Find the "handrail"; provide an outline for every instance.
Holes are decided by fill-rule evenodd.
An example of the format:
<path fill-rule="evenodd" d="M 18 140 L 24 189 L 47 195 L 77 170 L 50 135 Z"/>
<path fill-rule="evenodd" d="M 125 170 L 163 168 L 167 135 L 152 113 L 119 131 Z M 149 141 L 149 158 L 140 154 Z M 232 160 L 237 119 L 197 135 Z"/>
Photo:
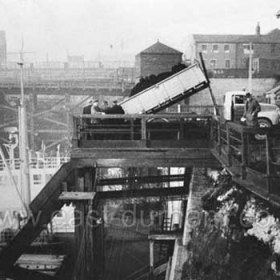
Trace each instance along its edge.
<path fill-rule="evenodd" d="M 62 157 L 57 157 L 53 156 L 55 157 L 48 157 L 40 158 L 34 157 L 30 158 L 29 163 L 31 170 L 33 169 L 52 168 L 56 168 L 60 166 L 60 165 L 69 161 L 69 157 L 61 156 Z M 9 167 L 13 170 L 19 170 L 20 168 L 20 161 L 22 161 L 18 158 L 14 158 L 16 159 L 7 159 L 6 161 Z M 5 170 L 5 166 L 3 161 L 0 158 L 0 171 L 1 171 Z"/>
<path fill-rule="evenodd" d="M 255 184 L 259 179 L 263 181 L 266 188 L 267 193 L 273 193 L 277 192 L 280 196 L 280 190 L 274 186 L 280 184 L 280 165 L 274 164 L 280 162 L 280 131 L 275 128 L 255 128 L 249 127 L 236 123 L 229 122 L 224 124 L 218 119 L 213 119 L 212 124 L 212 143 L 214 149 L 225 164 L 234 174 L 239 175 L 242 180 L 248 180 Z M 222 133 L 222 127 L 224 127 L 224 132 Z"/>
<path fill-rule="evenodd" d="M 211 114 L 204 115 L 190 114 L 184 113 L 180 114 L 176 113 L 166 113 L 162 114 L 137 114 L 107 115 L 103 114 L 87 115 L 74 115 L 73 120 L 74 124 L 73 145 L 79 148 L 79 143 L 86 144 L 85 142 L 80 142 L 78 141 L 95 140 L 103 140 L 104 144 L 108 144 L 104 140 L 110 140 L 130 141 L 129 145 L 144 146 L 148 145 L 153 141 L 160 145 L 165 141 L 165 143 L 170 142 L 175 142 L 183 147 L 183 142 L 192 139 L 193 143 L 192 145 L 197 144 L 193 139 L 197 137 L 204 146 L 208 147 L 207 139 L 209 138 L 210 127 L 209 123 L 212 117 Z"/>
<path fill-rule="evenodd" d="M 85 114 L 73 115 L 73 118 L 77 118 L 96 119 L 136 119 L 134 118 L 141 119 L 157 119 L 164 118 L 169 119 L 193 118 L 201 118 L 207 119 L 205 118 L 211 119 L 213 115 L 211 114 L 199 115 L 191 113 L 179 113 L 181 114 L 175 113 L 164 113 L 160 114 L 121 114 L 123 115 L 117 114 L 97 114 L 93 115 L 89 114 Z"/>

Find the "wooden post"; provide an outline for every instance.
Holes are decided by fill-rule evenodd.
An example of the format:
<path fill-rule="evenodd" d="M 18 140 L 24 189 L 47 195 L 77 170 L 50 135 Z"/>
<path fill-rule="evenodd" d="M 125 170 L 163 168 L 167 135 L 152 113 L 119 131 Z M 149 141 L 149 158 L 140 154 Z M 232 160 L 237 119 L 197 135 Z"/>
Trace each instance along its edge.
<path fill-rule="evenodd" d="M 241 132 L 241 177 L 243 180 L 246 179 L 247 172 L 246 169 L 248 160 L 247 156 L 248 146 L 248 135 L 244 133 L 243 129 Z"/>
<path fill-rule="evenodd" d="M 150 271 L 149 280 L 152 280 L 153 279 L 154 271 L 154 240 L 150 240 L 149 244 L 150 246 L 149 245 L 150 251 Z"/>
<path fill-rule="evenodd" d="M 84 213 L 83 202 L 77 201 L 75 204 L 75 246 L 76 248 L 75 253 L 76 259 L 73 274 L 73 280 L 85 279 L 84 269 L 82 260 L 86 258 L 84 254 L 85 250 L 85 246 L 84 241 L 85 243 L 84 234 L 85 224 Z M 82 180 L 81 174 L 81 170 L 76 168 L 75 173 L 75 191 L 84 191 L 84 184 Z"/>
<path fill-rule="evenodd" d="M 141 140 L 146 148 L 147 145 L 147 123 L 146 118 L 142 117 L 141 120 Z"/>
<path fill-rule="evenodd" d="M 272 190 L 271 189 L 271 176 L 270 159 L 270 146 L 268 134 L 265 135 L 266 151 L 265 152 L 266 156 L 266 178 L 267 188 L 268 194 L 270 194 Z"/>
<path fill-rule="evenodd" d="M 97 209 L 98 203 L 95 198 L 94 202 L 90 200 L 75 201 L 75 219 L 76 255 L 75 269 L 73 275 L 73 280 L 81 280 L 79 279 L 89 280 L 102 279 L 104 261 L 103 242 L 103 223 L 97 223 L 98 214 Z M 88 167 L 76 171 L 76 191 L 92 192 L 95 191 L 95 180 L 96 172 L 94 168 Z"/>
<path fill-rule="evenodd" d="M 80 136 L 80 131 L 82 127 L 79 124 L 78 126 L 79 122 L 79 119 L 76 117 L 74 117 L 73 120 L 73 129 L 72 146 L 75 148 L 77 148 L 79 144 L 79 141 L 81 137 Z"/>
<path fill-rule="evenodd" d="M 232 166 L 232 156 L 231 145 L 230 130 L 229 126 L 226 126 L 226 130 L 227 142 L 227 156 L 228 166 Z"/>
<path fill-rule="evenodd" d="M 219 121 L 217 121 L 217 132 L 218 142 L 217 144 L 218 154 L 221 155 L 221 125 Z"/>
<path fill-rule="evenodd" d="M 134 140 L 134 119 L 130 119 L 130 140 Z"/>

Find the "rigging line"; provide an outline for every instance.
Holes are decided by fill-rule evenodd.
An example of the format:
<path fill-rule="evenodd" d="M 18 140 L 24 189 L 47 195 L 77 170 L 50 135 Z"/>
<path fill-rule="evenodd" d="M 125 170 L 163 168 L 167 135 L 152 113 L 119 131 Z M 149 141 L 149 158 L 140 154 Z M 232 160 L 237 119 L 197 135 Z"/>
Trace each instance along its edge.
<path fill-rule="evenodd" d="M 0 145 L 0 155 L 5 165 L 5 167 L 6 167 L 9 174 L 9 177 L 12 184 L 15 188 L 17 193 L 24 208 L 27 214 L 27 216 L 30 212 L 30 210 L 28 206 L 24 201 L 21 194 L 19 190 L 16 182 L 13 176 L 9 166 L 8 165 L 4 155 L 2 147 Z"/>

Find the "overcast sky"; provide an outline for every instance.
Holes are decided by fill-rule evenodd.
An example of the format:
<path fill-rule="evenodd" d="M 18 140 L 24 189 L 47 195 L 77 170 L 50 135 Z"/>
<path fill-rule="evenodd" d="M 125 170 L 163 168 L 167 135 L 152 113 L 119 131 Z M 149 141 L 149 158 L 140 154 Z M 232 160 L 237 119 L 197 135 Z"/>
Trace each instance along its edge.
<path fill-rule="evenodd" d="M 49 60 L 65 60 L 67 55 L 84 55 L 86 60 L 94 60 L 106 56 L 112 58 L 119 59 L 125 54 L 132 58 L 139 52 L 159 40 L 168 45 L 184 52 L 185 37 L 191 33 L 214 34 L 254 34 L 257 22 L 260 22 L 262 33 L 266 33 L 275 28 L 280 28 L 280 19 L 276 19 L 275 13 L 280 9 L 280 0 L 0 0 L 0 30 L 6 30 L 8 52 L 20 51 L 22 36 L 24 40 L 24 51 L 33 52 L 32 57 L 37 60 L 45 60 L 48 54 Z"/>

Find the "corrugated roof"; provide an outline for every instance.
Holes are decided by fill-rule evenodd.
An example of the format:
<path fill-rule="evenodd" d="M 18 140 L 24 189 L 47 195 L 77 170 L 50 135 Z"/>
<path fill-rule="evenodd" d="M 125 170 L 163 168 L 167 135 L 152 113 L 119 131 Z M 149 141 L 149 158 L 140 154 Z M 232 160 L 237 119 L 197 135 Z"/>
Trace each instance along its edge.
<path fill-rule="evenodd" d="M 275 29 L 273 30 L 267 34 L 263 35 L 247 35 L 235 34 L 231 35 L 221 34 L 194 34 L 193 36 L 195 41 L 197 42 L 204 43 L 202 42 L 209 43 L 247 43 L 251 42 L 256 43 L 280 43 L 280 31 L 279 29 Z"/>
<path fill-rule="evenodd" d="M 139 53 L 142 54 L 181 54 L 183 53 L 166 45 L 158 41 L 156 43 L 144 50 Z"/>

